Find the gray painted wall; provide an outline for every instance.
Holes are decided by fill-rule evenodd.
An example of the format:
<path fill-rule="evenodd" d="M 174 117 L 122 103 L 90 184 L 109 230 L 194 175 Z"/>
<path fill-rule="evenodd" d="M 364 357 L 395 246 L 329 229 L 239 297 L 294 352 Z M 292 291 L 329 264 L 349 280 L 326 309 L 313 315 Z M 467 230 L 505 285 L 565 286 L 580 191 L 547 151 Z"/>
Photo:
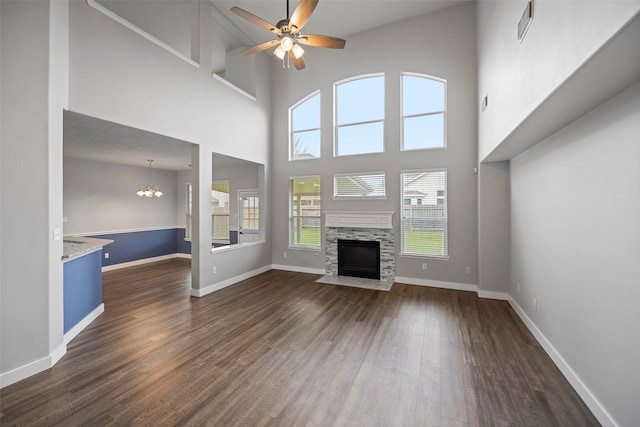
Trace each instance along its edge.
<path fill-rule="evenodd" d="M 637 339 L 640 313 L 636 306 L 640 296 L 636 267 L 640 253 L 640 176 L 638 165 L 640 158 L 640 82 L 610 101 L 511 161 L 512 237 L 512 278 L 511 295 L 571 367 L 584 384 L 621 426 L 635 425 L 640 416 L 637 398 L 640 394 L 640 371 L 637 366 L 640 343 Z M 538 301 L 537 311 L 531 306 L 534 298 Z M 521 292 L 517 292 L 517 283 L 521 284 Z"/>
<path fill-rule="evenodd" d="M 15 378 L 10 372 L 27 364 L 24 372 L 36 372 L 49 366 L 64 354 L 62 312 L 62 240 L 53 241 L 53 228 L 62 228 L 62 184 L 53 177 L 61 175 L 62 149 L 62 111 L 67 101 L 67 3 L 27 2 L 2 1 L 0 7 L 1 55 L 2 59 L 1 80 L 1 162 L 2 225 L 0 280 L 0 374 L 0 386 Z"/>
<path fill-rule="evenodd" d="M 79 1 L 43 1 L 36 2 L 1 1 L 2 81 L 1 179 L 2 187 L 1 292 L 0 383 L 7 384 L 48 368 L 64 354 L 62 311 L 62 241 L 52 241 L 53 228 L 63 228 L 63 202 L 62 113 L 65 109 L 198 144 L 203 155 L 193 157 L 208 163 L 203 174 L 198 176 L 209 188 L 211 177 L 211 154 L 215 152 L 267 164 L 269 157 L 270 116 L 269 59 L 257 58 L 256 102 L 211 78 L 208 66 L 195 67 L 183 61 Z M 205 287 L 233 277 L 234 271 L 211 273 L 216 258 L 208 250 L 210 233 L 208 229 L 205 249 L 196 254 L 194 286 Z M 201 1 L 200 58 L 202 64 L 211 64 L 210 3 Z M 271 264 L 270 247 L 257 245 L 242 252 L 242 266 L 250 271 Z M 29 253 L 29 268 L 24 268 L 24 253 Z M 262 184 L 269 185 L 267 175 L 259 177 Z"/>
<path fill-rule="evenodd" d="M 273 151 L 273 264 L 324 270 L 324 253 L 317 257 L 314 251 L 288 249 L 288 177 L 320 174 L 322 181 L 322 210 L 327 211 L 337 210 L 396 211 L 392 222 L 399 237 L 400 171 L 405 169 L 438 168 L 446 167 L 448 171 L 449 235 L 450 260 L 427 260 L 419 258 L 397 257 L 396 276 L 469 284 L 477 284 L 477 177 L 473 172 L 477 157 L 476 122 L 476 92 L 475 8 L 472 2 L 349 37 L 344 51 L 308 48 L 306 55 L 307 68 L 301 72 L 283 70 L 280 64 L 274 64 L 272 72 L 273 90 Z M 385 153 L 334 158 L 332 154 L 333 105 L 332 101 L 333 83 L 349 77 L 372 72 L 385 72 L 386 90 Z M 448 79 L 448 145 L 447 149 L 400 152 L 400 74 L 404 71 L 417 72 Z M 317 89 L 321 91 L 322 159 L 289 162 L 288 157 L 288 108 Z M 354 171 L 380 171 L 386 171 L 387 199 L 371 201 L 332 201 L 333 174 Z M 422 271 L 422 264 L 426 260 L 429 269 Z M 401 249 L 397 238 L 396 253 Z M 472 274 L 464 272 L 468 265 Z"/>
<path fill-rule="evenodd" d="M 135 194 L 138 189 L 149 182 L 149 168 L 143 168 L 64 157 L 64 215 L 67 219 L 64 228 L 64 235 L 117 232 L 162 228 L 172 228 L 177 226 L 176 209 L 179 199 L 177 188 L 177 172 L 152 169 L 152 184 L 158 186 L 163 193 L 162 198 L 152 198 L 140 197 Z"/>
<path fill-rule="evenodd" d="M 481 160 L 485 158 L 524 120 L 622 27 L 635 14 L 640 10 L 640 1 L 534 1 L 534 18 L 522 44 L 517 39 L 516 28 L 525 6 L 525 1 L 508 1 L 480 0 L 478 4 L 478 92 L 477 106 L 484 95 L 489 95 L 489 107 L 482 115 L 479 125 L 479 151 Z"/>

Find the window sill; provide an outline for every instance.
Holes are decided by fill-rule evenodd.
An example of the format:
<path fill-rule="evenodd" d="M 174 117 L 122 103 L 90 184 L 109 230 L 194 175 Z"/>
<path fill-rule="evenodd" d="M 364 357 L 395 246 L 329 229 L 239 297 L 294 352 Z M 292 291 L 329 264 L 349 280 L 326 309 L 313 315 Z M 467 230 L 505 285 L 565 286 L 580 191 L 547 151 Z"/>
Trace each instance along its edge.
<path fill-rule="evenodd" d="M 295 250 L 299 250 L 314 251 L 319 252 L 322 250 L 321 246 L 314 246 L 294 245 L 288 245 L 288 249 Z"/>
<path fill-rule="evenodd" d="M 439 260 L 446 261 L 450 260 L 450 256 L 446 255 L 447 256 L 426 255 L 413 254 L 405 253 L 401 253 L 400 252 L 399 257 L 404 258 L 424 259 L 435 260 Z"/>
<path fill-rule="evenodd" d="M 211 248 L 210 252 L 211 254 L 225 252 L 232 251 L 252 246 L 255 246 L 266 243 L 266 240 L 258 240 L 260 241 L 250 242 L 246 243 L 223 246 L 215 248 Z"/>

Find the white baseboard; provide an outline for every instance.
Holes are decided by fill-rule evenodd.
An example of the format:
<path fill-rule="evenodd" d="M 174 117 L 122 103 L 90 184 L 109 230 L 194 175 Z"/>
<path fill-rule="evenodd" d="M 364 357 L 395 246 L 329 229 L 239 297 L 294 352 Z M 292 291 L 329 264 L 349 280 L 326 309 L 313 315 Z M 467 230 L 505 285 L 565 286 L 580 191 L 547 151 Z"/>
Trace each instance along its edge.
<path fill-rule="evenodd" d="M 311 268 L 307 267 L 303 267 L 284 265 L 272 264 L 271 268 L 273 269 L 287 271 L 304 273 L 313 274 L 319 274 L 326 275 L 326 269 Z"/>
<path fill-rule="evenodd" d="M 442 288 L 446 289 L 468 291 L 474 292 L 478 292 L 478 285 L 461 283 L 440 281 L 436 280 L 429 280 L 406 277 L 395 277 L 394 281 L 398 283 L 402 283 L 406 284 L 422 286 Z"/>
<path fill-rule="evenodd" d="M 603 405 L 597 399 L 547 338 L 526 313 L 512 297 L 509 297 L 508 301 L 520 318 L 554 362 L 574 389 L 580 396 L 601 424 L 605 427 L 620 427 Z"/>
<path fill-rule="evenodd" d="M 15 383 L 46 370 L 52 367 L 63 357 L 66 352 L 66 344 L 62 343 L 47 356 L 27 364 L 14 369 L 5 373 L 0 374 L 0 389 Z"/>
<path fill-rule="evenodd" d="M 129 262 L 121 263 L 108 266 L 103 266 L 101 270 L 103 272 L 115 270 L 129 267 L 143 265 L 149 263 L 177 258 L 191 258 L 190 254 L 176 253 L 172 254 L 154 257 L 137 260 Z"/>
<path fill-rule="evenodd" d="M 505 292 L 487 291 L 482 290 L 478 288 L 477 292 L 479 297 L 481 298 L 490 299 L 509 301 L 511 298 L 509 294 Z"/>
<path fill-rule="evenodd" d="M 64 335 L 64 344 L 66 345 L 94 320 L 104 312 L 104 304 L 102 303 L 97 307 L 90 313 L 66 333 Z"/>
<path fill-rule="evenodd" d="M 251 271 L 228 279 L 211 285 L 201 289 L 190 289 L 190 295 L 196 297 L 202 297 L 211 293 L 232 285 L 243 280 L 247 279 L 272 269 L 271 266 L 265 266 Z"/>

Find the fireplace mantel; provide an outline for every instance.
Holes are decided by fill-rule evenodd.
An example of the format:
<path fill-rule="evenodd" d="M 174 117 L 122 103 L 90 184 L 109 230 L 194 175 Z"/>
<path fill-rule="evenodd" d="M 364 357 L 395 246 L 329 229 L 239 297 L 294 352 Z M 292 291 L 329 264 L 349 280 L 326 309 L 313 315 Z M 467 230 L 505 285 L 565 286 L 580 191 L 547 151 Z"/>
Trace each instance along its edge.
<path fill-rule="evenodd" d="M 393 228 L 392 222 L 392 218 L 394 211 L 325 211 L 325 226 L 330 227 L 364 228 L 383 229 L 389 229 Z"/>

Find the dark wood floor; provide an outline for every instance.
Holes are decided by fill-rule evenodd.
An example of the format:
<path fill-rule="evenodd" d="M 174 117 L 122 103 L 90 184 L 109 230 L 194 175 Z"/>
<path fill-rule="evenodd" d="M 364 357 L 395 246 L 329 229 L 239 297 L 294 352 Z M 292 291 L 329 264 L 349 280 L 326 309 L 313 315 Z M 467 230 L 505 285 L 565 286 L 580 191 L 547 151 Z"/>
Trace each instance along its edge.
<path fill-rule="evenodd" d="M 0 425 L 75 425 L 348 426 L 586 426 L 599 424 L 506 302 L 478 298 L 474 293 L 395 284 L 390 293 L 313 283 L 320 276 L 272 270 L 202 298 L 189 298 L 190 274 L 188 261 L 178 259 L 104 273 L 105 312 L 70 343 L 66 354 L 54 368 L 0 390 Z"/>

